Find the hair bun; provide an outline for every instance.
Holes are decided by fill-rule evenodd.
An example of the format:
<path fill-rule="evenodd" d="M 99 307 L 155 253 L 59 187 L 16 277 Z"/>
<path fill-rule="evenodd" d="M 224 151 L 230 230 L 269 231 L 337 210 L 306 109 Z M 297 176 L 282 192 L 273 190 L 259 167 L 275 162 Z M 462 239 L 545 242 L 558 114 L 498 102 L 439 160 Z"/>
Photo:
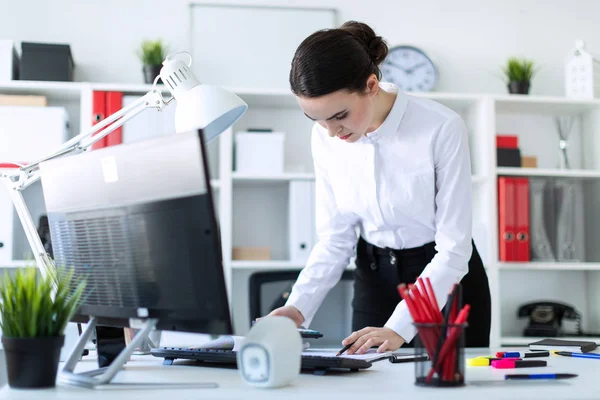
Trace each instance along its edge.
<path fill-rule="evenodd" d="M 347 21 L 339 28 L 349 33 L 363 44 L 373 62 L 378 65 L 384 60 L 388 53 L 388 45 L 382 37 L 376 35 L 372 28 L 363 23 L 355 21 Z"/>

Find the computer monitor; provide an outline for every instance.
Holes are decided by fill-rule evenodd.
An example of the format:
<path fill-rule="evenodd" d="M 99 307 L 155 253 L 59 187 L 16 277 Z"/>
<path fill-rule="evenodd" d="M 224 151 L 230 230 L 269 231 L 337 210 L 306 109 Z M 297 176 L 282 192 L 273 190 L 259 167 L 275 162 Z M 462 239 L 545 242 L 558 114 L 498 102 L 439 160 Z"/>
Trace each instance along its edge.
<path fill-rule="evenodd" d="M 57 267 L 74 268 L 76 274 L 87 278 L 87 286 L 83 302 L 73 321 L 84 322 L 95 316 L 98 325 L 129 327 L 130 319 L 149 318 L 157 320 L 156 329 L 229 335 L 233 332 L 224 276 L 219 229 L 216 216 L 202 131 L 197 131 L 111 147 L 44 162 L 41 166 L 41 178 L 51 234 L 53 253 Z"/>

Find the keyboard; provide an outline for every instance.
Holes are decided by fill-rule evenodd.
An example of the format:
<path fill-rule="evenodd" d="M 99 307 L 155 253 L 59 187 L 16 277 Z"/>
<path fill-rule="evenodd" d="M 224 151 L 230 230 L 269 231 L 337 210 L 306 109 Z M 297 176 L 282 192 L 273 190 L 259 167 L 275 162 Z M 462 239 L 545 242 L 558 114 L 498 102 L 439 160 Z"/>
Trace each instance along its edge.
<path fill-rule="evenodd" d="M 183 359 L 194 360 L 212 366 L 233 366 L 237 367 L 237 351 L 214 349 L 178 348 L 174 347 L 163 347 L 151 349 L 151 354 L 156 357 L 160 358 L 164 358 L 163 365 L 172 365 L 175 359 Z M 319 356 L 302 355 L 301 364 L 301 369 L 306 372 L 311 372 L 318 375 L 322 375 L 331 370 L 342 370 L 357 371 L 361 369 L 366 369 L 372 366 L 371 362 L 363 360 L 352 359 L 341 357 L 336 358 Z"/>

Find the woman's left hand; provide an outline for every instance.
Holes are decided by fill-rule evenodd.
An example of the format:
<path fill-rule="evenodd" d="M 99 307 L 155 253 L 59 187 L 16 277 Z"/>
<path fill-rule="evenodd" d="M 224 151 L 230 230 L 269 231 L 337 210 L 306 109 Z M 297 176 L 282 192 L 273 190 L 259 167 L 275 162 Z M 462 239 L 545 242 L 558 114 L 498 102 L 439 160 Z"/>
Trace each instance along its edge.
<path fill-rule="evenodd" d="M 353 333 L 341 342 L 344 346 L 354 342 L 354 343 L 345 353 L 349 355 L 354 354 L 365 354 L 371 347 L 378 346 L 377 352 L 394 351 L 400 348 L 405 342 L 403 338 L 390 328 L 385 328 L 367 327 Z"/>

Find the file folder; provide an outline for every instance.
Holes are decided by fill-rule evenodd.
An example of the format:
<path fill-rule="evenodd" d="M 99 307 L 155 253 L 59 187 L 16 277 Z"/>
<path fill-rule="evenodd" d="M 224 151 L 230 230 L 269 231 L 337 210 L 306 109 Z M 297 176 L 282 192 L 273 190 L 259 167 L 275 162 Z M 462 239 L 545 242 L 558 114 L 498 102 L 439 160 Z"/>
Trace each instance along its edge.
<path fill-rule="evenodd" d="M 108 117 L 122 109 L 123 93 L 121 92 L 106 92 L 106 117 Z M 122 143 L 122 126 L 111 133 L 104 138 L 106 146 L 110 146 L 117 145 Z"/>
<path fill-rule="evenodd" d="M 513 178 L 513 182 L 515 189 L 515 257 L 515 261 L 527 262 L 530 261 L 530 225 L 529 214 L 530 210 L 529 197 L 529 178 Z"/>
<path fill-rule="evenodd" d="M 502 261 L 516 261 L 515 225 L 515 185 L 512 178 L 504 177 L 498 177 L 498 215 L 499 237 L 499 259 Z"/>
<path fill-rule="evenodd" d="M 554 250 L 550 240 L 550 232 L 553 232 L 554 219 L 553 200 L 553 186 L 551 182 L 543 179 L 530 179 L 530 209 L 531 213 L 530 224 L 530 229 L 531 257 L 533 261 L 555 261 Z"/>
<path fill-rule="evenodd" d="M 580 262 L 584 261 L 584 238 L 583 197 L 581 183 L 560 180 L 555 182 L 556 216 L 556 257 L 558 261 Z"/>
<path fill-rule="evenodd" d="M 92 125 L 95 125 L 105 119 L 106 115 L 106 92 L 102 91 L 94 91 L 92 95 Z M 91 146 L 91 149 L 94 150 L 102 148 L 106 146 L 106 137 L 102 138 L 102 139 Z"/>

